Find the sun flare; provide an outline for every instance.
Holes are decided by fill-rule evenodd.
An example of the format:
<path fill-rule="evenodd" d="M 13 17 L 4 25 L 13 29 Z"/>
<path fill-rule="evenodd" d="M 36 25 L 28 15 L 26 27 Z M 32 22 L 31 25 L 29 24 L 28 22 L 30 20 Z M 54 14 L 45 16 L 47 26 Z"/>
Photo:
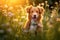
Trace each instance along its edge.
<path fill-rule="evenodd" d="M 27 1 L 28 0 L 1 0 L 0 3 L 1 4 L 13 5 L 25 5 Z"/>

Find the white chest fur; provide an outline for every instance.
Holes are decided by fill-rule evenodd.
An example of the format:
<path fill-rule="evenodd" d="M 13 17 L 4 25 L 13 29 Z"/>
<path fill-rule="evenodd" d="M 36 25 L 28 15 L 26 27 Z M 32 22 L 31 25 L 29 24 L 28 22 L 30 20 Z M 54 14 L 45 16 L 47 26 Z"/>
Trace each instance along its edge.
<path fill-rule="evenodd" d="M 31 20 L 31 23 L 29 31 L 33 33 L 34 32 L 36 31 L 37 27 L 37 23 L 33 20 Z"/>

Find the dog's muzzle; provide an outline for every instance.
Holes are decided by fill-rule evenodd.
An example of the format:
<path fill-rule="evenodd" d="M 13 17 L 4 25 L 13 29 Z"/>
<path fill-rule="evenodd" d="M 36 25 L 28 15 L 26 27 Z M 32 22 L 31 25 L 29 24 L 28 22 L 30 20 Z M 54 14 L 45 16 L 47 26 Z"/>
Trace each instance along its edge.
<path fill-rule="evenodd" d="M 36 18 L 36 15 L 34 15 L 34 18 Z"/>
<path fill-rule="evenodd" d="M 32 16 L 33 19 L 37 19 L 38 18 L 38 14 L 37 13 L 33 13 Z"/>

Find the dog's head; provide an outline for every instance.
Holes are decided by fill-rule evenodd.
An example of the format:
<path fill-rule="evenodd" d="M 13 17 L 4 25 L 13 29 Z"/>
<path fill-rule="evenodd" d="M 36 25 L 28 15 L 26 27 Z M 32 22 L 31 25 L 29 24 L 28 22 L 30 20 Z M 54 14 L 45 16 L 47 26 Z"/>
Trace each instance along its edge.
<path fill-rule="evenodd" d="M 41 18 L 41 14 L 44 12 L 44 8 L 42 7 L 37 6 L 37 7 L 30 6 L 26 8 L 27 14 L 28 12 L 28 17 L 29 19 L 38 20 Z"/>

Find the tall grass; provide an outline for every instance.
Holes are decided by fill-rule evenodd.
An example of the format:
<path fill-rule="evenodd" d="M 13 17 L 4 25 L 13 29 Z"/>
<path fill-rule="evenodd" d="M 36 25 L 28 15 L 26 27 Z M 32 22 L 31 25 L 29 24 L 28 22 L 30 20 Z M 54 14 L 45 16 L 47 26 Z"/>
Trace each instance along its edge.
<path fill-rule="evenodd" d="M 59 15 L 60 12 L 58 12 L 60 7 L 59 8 L 59 4 L 56 4 L 56 7 L 54 7 L 54 10 L 53 7 L 51 7 L 53 10 L 49 10 L 49 5 L 47 5 L 49 4 L 43 3 L 46 4 L 45 7 L 45 11 L 44 16 L 42 21 L 43 23 L 43 33 L 42 37 L 40 33 L 37 34 L 39 35 L 35 36 L 34 34 L 27 33 L 29 34 L 25 33 L 22 32 L 22 27 L 24 27 L 24 25 L 27 19 L 27 14 L 25 10 L 25 7 L 29 6 L 27 5 L 26 5 L 23 7 L 20 5 L 9 7 L 0 7 L 3 9 L 0 9 L 0 40 L 60 40 L 60 22 L 59 18 L 60 20 Z M 44 5 L 42 5 L 43 6 L 44 8 Z M 6 6 L 8 6 L 7 4 Z M 35 4 L 34 3 L 34 5 L 35 5 Z M 9 10 L 9 8 L 10 8 L 10 9 Z M 57 20 L 58 20 L 58 21 L 57 22 Z"/>

